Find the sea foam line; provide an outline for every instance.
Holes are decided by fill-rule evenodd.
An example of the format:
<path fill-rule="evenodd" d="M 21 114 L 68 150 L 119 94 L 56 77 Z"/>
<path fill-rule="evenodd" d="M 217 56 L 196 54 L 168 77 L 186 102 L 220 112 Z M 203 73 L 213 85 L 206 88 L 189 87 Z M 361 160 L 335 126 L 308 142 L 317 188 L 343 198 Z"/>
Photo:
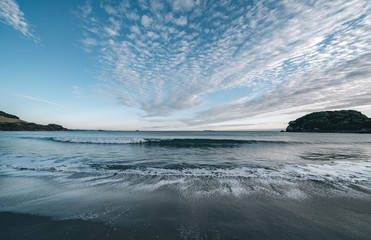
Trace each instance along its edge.
<path fill-rule="evenodd" d="M 93 139 L 91 138 L 87 139 L 81 138 L 70 138 L 56 137 L 52 137 L 51 140 L 56 142 L 73 143 L 81 143 L 100 144 L 128 144 L 143 143 L 148 141 L 148 139 L 138 138 L 134 138 L 114 139 L 107 139 L 97 138 Z"/>
<path fill-rule="evenodd" d="M 371 183 L 371 161 L 353 162 L 349 162 L 339 161 L 332 164 L 317 164 L 295 165 L 287 165 L 281 168 L 248 167 L 230 168 L 196 168 L 174 169 L 143 167 L 139 168 L 135 166 L 127 166 L 123 169 L 119 168 L 112 168 L 109 164 L 93 165 L 95 166 L 85 165 L 68 165 L 24 166 L 17 166 L 13 164 L 6 164 L 0 165 L 0 172 L 11 172 L 15 174 L 18 172 L 38 172 L 48 174 L 52 174 L 56 172 L 63 173 L 67 175 L 78 173 L 82 173 L 91 174 L 95 176 L 114 175 L 134 175 L 158 177 L 164 176 L 181 177 L 191 177 L 200 178 L 204 177 L 211 178 L 234 178 L 257 179 L 282 179 L 290 181 L 304 181 L 311 180 L 331 182 L 364 182 Z"/>
<path fill-rule="evenodd" d="M 218 139 L 196 138 L 173 138 L 167 139 L 145 138 L 87 138 L 61 137 L 50 137 L 49 140 L 57 142 L 67 143 L 106 144 L 142 144 L 162 146 L 226 146 L 246 144 L 308 144 L 308 142 L 279 141 L 269 140 L 250 140 L 228 139 Z"/>
<path fill-rule="evenodd" d="M 313 196 L 334 196 L 369 197 L 371 193 L 371 161 L 362 162 L 340 162 L 330 165 L 317 165 L 313 164 L 285 166 L 279 169 L 253 168 L 246 167 L 229 169 L 208 169 L 204 168 L 182 169 L 145 168 L 141 169 L 120 169 L 94 168 L 87 165 L 75 166 L 44 166 L 24 167 L 8 165 L 0 165 L 0 174 L 28 177 L 48 177 L 61 182 L 79 187 L 97 187 L 102 186 L 118 190 L 151 192 L 159 190 L 174 190 L 186 196 L 195 197 L 208 197 L 216 195 L 243 196 L 251 195 L 303 199 Z"/>

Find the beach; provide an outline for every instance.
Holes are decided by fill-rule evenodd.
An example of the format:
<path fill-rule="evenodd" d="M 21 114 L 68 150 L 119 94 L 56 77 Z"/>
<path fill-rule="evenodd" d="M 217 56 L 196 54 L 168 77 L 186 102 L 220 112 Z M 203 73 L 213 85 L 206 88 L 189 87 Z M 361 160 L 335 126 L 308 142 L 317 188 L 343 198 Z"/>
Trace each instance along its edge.
<path fill-rule="evenodd" d="M 255 132 L 118 132 L 77 131 L 73 132 L 39 132 L 35 133 L 19 132 L 2 132 L 0 138 L 0 239 L 366 239 L 371 239 L 371 187 L 370 182 L 371 162 L 370 135 L 346 134 Z"/>

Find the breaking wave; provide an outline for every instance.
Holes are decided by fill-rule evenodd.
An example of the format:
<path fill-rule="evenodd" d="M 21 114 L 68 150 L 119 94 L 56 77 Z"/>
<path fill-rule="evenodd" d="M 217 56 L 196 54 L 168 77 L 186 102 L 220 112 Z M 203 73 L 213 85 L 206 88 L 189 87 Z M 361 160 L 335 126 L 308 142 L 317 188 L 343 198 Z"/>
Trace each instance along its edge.
<path fill-rule="evenodd" d="M 90 138 L 77 138 L 65 137 L 67 138 L 59 137 L 53 137 L 48 139 L 56 142 L 69 143 L 94 144 L 138 144 L 154 146 L 163 146 L 186 147 L 198 147 L 213 146 L 217 147 L 230 146 L 236 146 L 244 144 L 304 144 L 304 142 L 280 141 L 251 140 L 220 139 L 205 139 L 201 138 L 172 139 L 165 139 L 143 138 L 126 138 L 118 139 Z"/>
<path fill-rule="evenodd" d="M 70 184 L 82 184 L 90 186 L 103 185 L 120 189 L 139 191 L 175 190 L 188 195 L 206 196 L 215 195 L 230 195 L 234 196 L 249 195 L 261 195 L 280 196 L 294 198 L 303 198 L 320 195 L 327 196 L 352 193 L 352 195 L 371 195 L 371 161 L 363 162 L 338 162 L 334 164 L 322 165 L 313 164 L 301 165 L 288 165 L 281 168 L 252 168 L 246 167 L 225 169 L 219 168 L 195 168 L 175 169 L 153 168 L 138 168 L 120 165 L 88 165 L 28 167 L 20 167 L 9 165 L 1 165 L 0 171 L 11 175 L 32 176 L 51 176 L 55 179 L 58 175 L 60 180 L 66 181 Z"/>

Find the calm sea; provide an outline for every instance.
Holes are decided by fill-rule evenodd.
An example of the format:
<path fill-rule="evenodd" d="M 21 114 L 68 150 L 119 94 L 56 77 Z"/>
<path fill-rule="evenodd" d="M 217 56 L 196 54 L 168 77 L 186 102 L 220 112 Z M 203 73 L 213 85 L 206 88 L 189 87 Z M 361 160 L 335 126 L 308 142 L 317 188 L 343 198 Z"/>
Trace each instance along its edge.
<path fill-rule="evenodd" d="M 99 222 L 108 226 L 118 232 L 117 239 L 371 239 L 371 134 L 286 133 L 274 132 L 141 132 L 105 131 L 72 131 L 68 132 L 0 132 L 0 212 L 7 212 L 46 216 L 56 221 L 75 219 Z"/>

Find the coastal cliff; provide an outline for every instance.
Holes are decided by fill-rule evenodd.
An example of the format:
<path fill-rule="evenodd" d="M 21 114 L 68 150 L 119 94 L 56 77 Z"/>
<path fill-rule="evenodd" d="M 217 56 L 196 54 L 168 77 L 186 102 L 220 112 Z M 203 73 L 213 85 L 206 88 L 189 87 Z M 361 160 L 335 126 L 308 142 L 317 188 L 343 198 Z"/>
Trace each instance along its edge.
<path fill-rule="evenodd" d="M 371 133 L 371 118 L 369 118 L 360 112 L 353 110 L 341 110 L 339 111 L 331 111 L 315 112 L 304 116 L 299 118 L 294 121 L 289 122 L 289 125 L 286 130 L 288 132 L 327 132 L 350 133 Z"/>
<path fill-rule="evenodd" d="M 68 131 L 68 129 L 56 124 L 40 125 L 42 124 L 31 123 L 21 120 L 19 117 L 0 111 L 0 131 Z"/>

